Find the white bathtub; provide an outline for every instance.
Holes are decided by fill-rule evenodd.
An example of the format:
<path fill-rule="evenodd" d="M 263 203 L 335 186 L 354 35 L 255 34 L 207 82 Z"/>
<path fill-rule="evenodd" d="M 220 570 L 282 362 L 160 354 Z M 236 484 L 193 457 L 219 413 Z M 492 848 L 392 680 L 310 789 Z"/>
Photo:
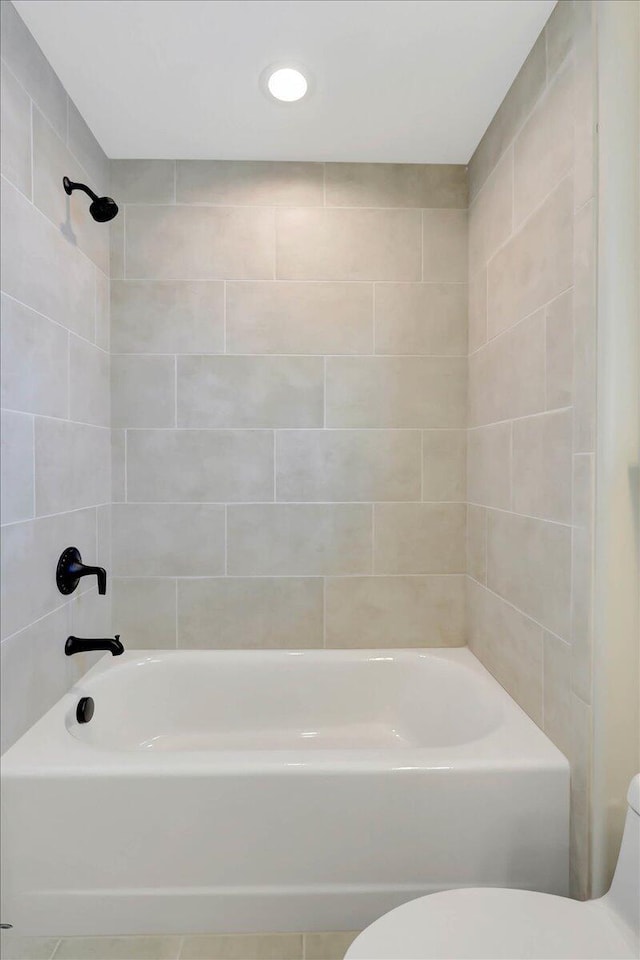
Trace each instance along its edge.
<path fill-rule="evenodd" d="M 394 906 L 425 893 L 463 885 L 513 886 L 566 895 L 568 879 L 568 762 L 465 648 L 447 651 L 131 651 L 118 658 L 105 657 L 3 757 L 4 870 L 2 918 L 20 933 L 52 935 L 276 931 L 360 929 Z M 81 726 L 75 719 L 78 700 L 86 695 L 95 699 L 95 717 Z"/>

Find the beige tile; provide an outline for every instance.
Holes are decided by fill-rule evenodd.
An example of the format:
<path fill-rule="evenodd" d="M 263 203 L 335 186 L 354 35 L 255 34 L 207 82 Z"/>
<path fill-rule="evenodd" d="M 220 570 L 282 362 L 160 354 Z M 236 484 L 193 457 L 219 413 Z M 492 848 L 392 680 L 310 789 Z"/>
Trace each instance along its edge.
<path fill-rule="evenodd" d="M 547 56 L 547 71 L 549 78 L 553 76 L 564 62 L 571 51 L 574 33 L 574 5 L 573 0 L 561 0 L 555 6 L 545 26 L 545 32 Z"/>
<path fill-rule="evenodd" d="M 95 222 L 89 212 L 90 200 L 82 193 L 77 192 L 68 197 L 62 187 L 62 179 L 65 175 L 74 181 L 85 182 L 92 179 L 39 111 L 33 109 L 33 202 L 45 214 L 67 242 L 83 251 L 107 274 L 109 267 L 109 239 L 107 226 Z"/>
<path fill-rule="evenodd" d="M 467 344 L 467 292 L 465 284 L 451 283 L 383 283 L 375 286 L 375 353 L 380 354 L 404 354 L 458 356 L 466 356 Z"/>
<path fill-rule="evenodd" d="M 572 410 L 565 410 L 522 419 L 513 423 L 513 508 L 515 512 L 571 524 L 572 427 Z"/>
<path fill-rule="evenodd" d="M 472 651 L 508 692 L 540 727 L 543 722 L 543 632 L 542 628 L 495 594 L 473 580 L 468 580 L 469 645 Z"/>
<path fill-rule="evenodd" d="M 303 960 L 303 934 L 293 934 L 245 934 L 194 936 L 185 937 L 180 955 L 180 960 Z"/>
<path fill-rule="evenodd" d="M 281 279 L 302 280 L 396 280 L 415 281 L 421 279 L 420 252 L 421 213 L 416 210 L 329 209 L 298 208 L 276 210 L 277 254 L 277 277 Z"/>
<path fill-rule="evenodd" d="M 181 576 L 213 576 L 224 573 L 225 528 L 225 509 L 223 505 L 201 504 L 162 504 L 123 503 L 112 505 L 113 528 L 114 576 L 126 577 Z"/>
<path fill-rule="evenodd" d="M 587 0 L 577 0 L 574 9 L 576 24 L 574 43 L 574 60 L 575 80 L 573 118 L 574 140 L 574 210 L 578 210 L 596 195 L 597 183 L 598 92 L 597 71 L 598 62 L 596 32 L 592 20 L 595 16 L 596 7 Z"/>
<path fill-rule="evenodd" d="M 205 203 L 225 205 L 254 205 L 323 206 L 323 165 L 319 163 L 255 161 L 201 160 L 178 160 L 176 174 L 176 198 L 178 203 Z"/>
<path fill-rule="evenodd" d="M 349 430 L 298 431 L 278 431 L 276 435 L 276 498 L 281 501 L 333 501 L 419 500 L 421 487 L 420 436 L 419 431 Z"/>
<path fill-rule="evenodd" d="M 469 186 L 471 200 L 475 197 L 480 188 L 494 168 L 498 160 L 530 112 L 545 86 L 546 74 L 546 59 L 545 38 L 544 33 L 539 36 L 512 85 L 493 118 L 469 163 Z"/>
<path fill-rule="evenodd" d="M 60 81 L 27 27 L 11 3 L 2 3 L 2 20 L 0 32 L 2 57 L 22 86 L 62 137 L 66 137 L 67 127 L 67 95 Z"/>
<path fill-rule="evenodd" d="M 110 355 L 103 350 L 72 334 L 69 339 L 69 414 L 72 420 L 106 427 L 110 426 Z"/>
<path fill-rule="evenodd" d="M 112 346 L 115 353 L 224 353 L 224 283 L 214 281 L 142 281 L 117 279 L 111 281 L 111 302 Z"/>
<path fill-rule="evenodd" d="M 572 655 L 571 682 L 573 691 L 586 703 L 590 703 L 592 699 L 593 621 L 594 575 L 593 521 L 595 476 L 594 478 L 594 457 L 590 455 L 576 455 L 573 459 L 573 540 L 571 633 Z"/>
<path fill-rule="evenodd" d="M 180 937 L 159 936 L 105 937 L 74 937 L 61 940 L 55 955 L 55 960 L 176 960 L 180 944 Z"/>
<path fill-rule="evenodd" d="M 573 69 L 570 63 L 555 79 L 539 102 L 516 139 L 514 146 L 514 176 L 513 195 L 515 224 L 519 225 L 544 199 L 549 193 L 572 168 L 574 151 L 573 134 Z"/>
<path fill-rule="evenodd" d="M 390 574 L 464 573 L 466 568 L 465 547 L 466 517 L 466 506 L 461 503 L 438 504 L 434 503 L 379 503 L 374 506 L 374 573 Z"/>
<path fill-rule="evenodd" d="M 487 523 L 487 512 L 485 508 L 468 503 L 467 508 L 467 531 L 466 536 L 467 558 L 467 572 L 470 577 L 482 584 L 486 583 L 486 545 Z"/>
<path fill-rule="evenodd" d="M 3 288 L 9 295 L 88 339 L 93 339 L 95 328 L 95 268 L 85 255 L 67 240 L 55 225 L 47 222 L 36 208 L 7 182 L 2 181 L 3 228 L 1 238 L 2 244 Z"/>
<path fill-rule="evenodd" d="M 45 713 L 68 689 L 74 679 L 73 670 L 74 664 L 62 654 L 65 639 L 69 632 L 69 620 L 67 607 L 60 607 L 0 644 L 0 714 L 1 718 L 0 731 L 1 748 L 3 752 Z M 18 948 L 24 946 L 28 957 L 28 946 L 17 940 L 14 945 L 16 949 L 7 956 L 19 958 Z M 5 942 L 3 933 L 3 959 Z"/>
<path fill-rule="evenodd" d="M 63 328 L 8 297 L 2 296 L 1 348 L 0 353 L 2 367 L 1 386 L 3 407 L 27 412 L 66 418 L 68 405 L 68 333 Z"/>
<path fill-rule="evenodd" d="M 467 182 L 465 165 L 441 164 L 336 163 L 326 163 L 325 168 L 327 206 L 368 207 L 467 208 Z"/>
<path fill-rule="evenodd" d="M 585 205 L 576 215 L 574 245 L 575 277 L 573 299 L 574 413 L 574 451 L 579 452 L 589 452 L 595 450 L 597 357 L 595 242 L 596 242 L 595 205 L 593 201 Z"/>
<path fill-rule="evenodd" d="M 1 475 L 0 490 L 2 523 L 9 523 L 34 517 L 34 425 L 32 416 L 2 410 L 0 431 L 1 447 L 0 465 Z"/>
<path fill-rule="evenodd" d="M 468 234 L 468 216 L 466 210 L 427 209 L 422 212 L 422 239 L 423 243 L 422 258 L 422 280 L 433 282 L 459 282 L 466 283 L 468 270 L 467 246 Z"/>
<path fill-rule="evenodd" d="M 110 433 L 108 428 L 65 421 L 35 417 L 35 471 L 36 515 L 41 516 L 105 503 L 110 500 Z"/>
<path fill-rule="evenodd" d="M 548 409 L 571 405 L 573 392 L 573 302 L 572 291 L 569 290 L 546 306 L 546 405 Z"/>
<path fill-rule="evenodd" d="M 566 756 L 570 756 L 571 742 L 571 646 L 553 635 L 545 631 L 544 636 L 544 730 L 547 735 Z"/>
<path fill-rule="evenodd" d="M 111 429 L 111 466 L 112 502 L 120 502 L 126 500 L 126 431 L 121 429 Z"/>
<path fill-rule="evenodd" d="M 20 936 L 9 931 L 2 931 L 0 952 L 3 960 L 50 960 L 58 942 L 57 938 L 38 937 Z"/>
<path fill-rule="evenodd" d="M 4 528 L 1 545 L 2 559 L 2 575 L 0 582 L 2 593 L 0 608 L 2 619 L 2 637 L 7 636 L 25 628 L 60 605 L 61 597 L 53 576 L 60 553 L 66 545 L 76 545 L 87 562 L 96 555 L 96 510 L 77 510 L 72 513 L 11 524 Z M 87 589 L 83 583 L 79 590 Z"/>
<path fill-rule="evenodd" d="M 487 342 L 487 268 L 483 268 L 470 276 L 468 288 L 468 346 L 470 354 Z"/>
<path fill-rule="evenodd" d="M 346 952 L 358 934 L 358 931 L 343 932 L 304 933 L 305 960 L 343 960 Z"/>
<path fill-rule="evenodd" d="M 1 68 L 0 99 L 0 109 L 2 117 L 2 137 L 0 143 L 0 167 L 4 176 L 27 197 L 31 197 L 31 100 L 3 62 Z"/>
<path fill-rule="evenodd" d="M 571 563 L 571 528 L 546 521 L 499 512 L 491 511 L 488 517 L 487 566 L 487 584 L 494 591 L 561 638 L 568 638 L 570 625 Z"/>
<path fill-rule="evenodd" d="M 497 164 L 471 205 L 469 212 L 469 273 L 474 274 L 484 267 L 496 251 L 511 235 L 513 224 L 513 149 L 509 148 Z"/>
<path fill-rule="evenodd" d="M 139 578 L 125 579 L 112 578 L 111 582 L 113 631 L 121 635 L 122 641 L 127 649 L 170 649 L 176 647 L 176 590 L 174 581 L 166 579 Z"/>
<path fill-rule="evenodd" d="M 494 336 L 530 314 L 568 288 L 573 281 L 573 200 L 571 178 L 565 178 L 513 237 L 494 256 L 488 266 L 488 335 Z"/>
<path fill-rule="evenodd" d="M 111 324 L 110 315 L 110 285 L 109 278 L 99 270 L 97 268 L 95 272 L 96 284 L 96 307 L 95 330 L 95 342 L 97 346 L 109 353 L 110 347 L 110 328 Z"/>
<path fill-rule="evenodd" d="M 182 427 L 322 427 L 324 419 L 324 363 L 321 357 L 234 357 L 190 356 L 177 359 L 177 424 Z"/>
<path fill-rule="evenodd" d="M 110 195 L 110 162 L 86 122 L 73 102 L 69 99 L 68 108 L 67 143 L 70 151 L 89 174 L 92 181 L 93 189 L 101 195 Z"/>
<path fill-rule="evenodd" d="M 109 274 L 112 281 L 116 278 L 123 278 L 125 267 L 124 261 L 125 235 L 125 215 L 120 215 L 110 222 L 109 229 L 110 251 L 110 269 Z"/>
<path fill-rule="evenodd" d="M 218 501 L 256 501 L 273 499 L 273 437 L 270 431 L 150 430 L 130 430 L 127 439 L 127 486 L 129 499 L 135 501 L 184 501 L 195 502 Z"/>
<path fill-rule="evenodd" d="M 540 311 L 488 343 L 469 358 L 469 423 L 473 426 L 524 416 L 543 411 L 545 407 L 545 324 L 544 311 Z"/>
<path fill-rule="evenodd" d="M 511 423 L 501 423 L 489 426 L 476 428 L 468 430 L 467 461 L 467 496 L 471 503 L 508 510 L 511 508 Z"/>
<path fill-rule="evenodd" d="M 323 646 L 323 583 L 321 578 L 244 578 L 230 577 L 213 579 L 183 580 L 178 581 L 178 643 L 181 648 L 227 649 L 312 648 Z"/>
<path fill-rule="evenodd" d="M 242 354 L 348 354 L 371 353 L 373 349 L 372 324 L 373 285 L 363 283 L 299 282 L 236 282 L 227 284 L 227 352 Z"/>
<path fill-rule="evenodd" d="M 423 460 L 423 477 L 422 500 L 427 501 L 466 501 L 466 448 L 467 442 L 465 430 L 426 430 L 422 434 Z"/>
<path fill-rule="evenodd" d="M 133 205 L 127 208 L 126 223 L 126 252 L 125 269 L 127 278 L 146 279 L 209 280 L 214 279 L 265 279 L 274 277 L 274 212 L 266 208 L 241 208 L 202 206 Z"/>
<path fill-rule="evenodd" d="M 466 359 L 445 357 L 408 357 L 328 358 L 326 368 L 326 425 L 331 427 L 456 428 L 466 424 Z"/>
<path fill-rule="evenodd" d="M 171 427 L 175 425 L 176 413 L 175 359 L 169 356 L 121 356 L 113 355 L 111 359 L 111 411 L 113 427 Z"/>
<path fill-rule="evenodd" d="M 590 883 L 590 839 L 592 763 L 592 733 L 593 721 L 591 708 L 573 693 L 570 698 L 571 704 L 571 799 L 570 822 L 570 888 L 572 897 L 581 900 L 588 899 L 591 894 Z"/>
<path fill-rule="evenodd" d="M 363 504 L 253 504 L 227 507 L 227 554 L 228 574 L 236 576 L 302 576 L 359 574 L 371 572 L 372 536 L 372 506 Z"/>
<path fill-rule="evenodd" d="M 176 163 L 172 160 L 128 159 L 124 160 L 111 160 L 111 188 L 114 199 L 120 204 L 141 203 L 154 203 L 158 204 L 174 202 L 175 176 Z"/>
<path fill-rule="evenodd" d="M 330 578 L 326 583 L 326 646 L 330 648 L 364 648 L 450 646 L 463 645 L 466 641 L 464 585 L 465 578 L 461 576 L 387 576 Z"/>

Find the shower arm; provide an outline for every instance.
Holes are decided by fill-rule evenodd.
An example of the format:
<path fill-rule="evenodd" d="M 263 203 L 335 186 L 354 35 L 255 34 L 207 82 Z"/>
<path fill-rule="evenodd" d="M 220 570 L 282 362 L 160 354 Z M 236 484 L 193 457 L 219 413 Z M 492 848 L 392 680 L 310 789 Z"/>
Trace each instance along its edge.
<path fill-rule="evenodd" d="M 63 184 L 65 192 L 69 195 L 75 190 L 83 190 L 93 201 L 97 201 L 100 199 L 94 191 L 84 184 L 76 182 L 72 182 L 66 175 L 63 179 Z"/>

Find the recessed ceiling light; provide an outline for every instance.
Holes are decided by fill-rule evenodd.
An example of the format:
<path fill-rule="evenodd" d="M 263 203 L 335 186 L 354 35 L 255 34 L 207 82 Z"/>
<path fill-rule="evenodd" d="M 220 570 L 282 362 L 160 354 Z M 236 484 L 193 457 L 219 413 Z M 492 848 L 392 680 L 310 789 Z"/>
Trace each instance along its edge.
<path fill-rule="evenodd" d="M 290 67 L 284 67 L 277 69 L 270 73 L 267 80 L 267 88 L 270 94 L 276 99 L 286 102 L 293 102 L 302 99 L 308 91 L 308 82 L 304 75 L 298 70 Z"/>

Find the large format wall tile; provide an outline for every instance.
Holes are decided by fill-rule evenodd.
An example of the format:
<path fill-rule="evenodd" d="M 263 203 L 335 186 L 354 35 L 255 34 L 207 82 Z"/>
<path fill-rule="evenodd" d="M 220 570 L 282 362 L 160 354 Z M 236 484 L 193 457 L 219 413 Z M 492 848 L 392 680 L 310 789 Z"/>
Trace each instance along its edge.
<path fill-rule="evenodd" d="M 176 422 L 175 359 L 171 356 L 121 356 L 113 355 L 111 362 L 111 406 L 113 427 L 174 427 Z"/>
<path fill-rule="evenodd" d="M 111 302 L 112 348 L 115 353 L 186 353 L 224 353 L 224 283 L 215 281 L 141 281 L 116 279 L 111 281 Z"/>
<path fill-rule="evenodd" d="M 571 568 L 571 527 L 507 513 L 491 511 L 488 517 L 487 552 L 487 585 L 502 597 L 560 637 L 569 637 L 570 621 Z"/>
<path fill-rule="evenodd" d="M 467 186 L 466 171 L 462 165 L 437 164 L 382 164 L 360 163 L 326 163 L 325 168 L 325 180 L 326 202 L 327 206 L 370 207 L 467 208 Z"/>
<path fill-rule="evenodd" d="M 0 431 L 1 449 L 0 465 L 1 475 L 0 486 L 1 506 L 0 515 L 3 523 L 9 523 L 34 517 L 34 430 L 33 417 L 25 414 L 2 410 Z"/>
<path fill-rule="evenodd" d="M 227 284 L 227 352 L 241 354 L 348 354 L 371 353 L 373 346 L 372 306 L 373 298 L 373 286 L 367 283 L 293 282 L 234 282 Z"/>
<path fill-rule="evenodd" d="M 512 483 L 511 478 L 511 438 L 512 428 L 510 423 L 506 422 L 472 429 L 468 432 L 467 463 L 467 496 L 470 503 L 508 510 L 511 508 Z"/>
<path fill-rule="evenodd" d="M 466 501 L 466 430 L 425 430 L 422 435 L 423 463 L 422 500 L 427 501 Z"/>
<path fill-rule="evenodd" d="M 374 573 L 390 574 L 464 573 L 466 564 L 465 548 L 466 514 L 466 504 L 410 503 L 375 504 L 374 513 Z"/>
<path fill-rule="evenodd" d="M 423 211 L 422 218 L 422 280 L 433 282 L 467 282 L 467 258 L 468 219 L 466 210 L 429 209 Z"/>
<path fill-rule="evenodd" d="M 27 197 L 31 197 L 31 100 L 2 61 L 1 67 L 0 98 L 2 121 L 2 137 L 0 141 L 0 167 L 3 175 L 19 190 Z"/>
<path fill-rule="evenodd" d="M 176 583 L 164 577 L 156 579 L 150 577 L 123 579 L 116 577 L 111 579 L 113 631 L 119 634 L 126 648 L 141 649 L 170 649 L 176 647 Z"/>
<path fill-rule="evenodd" d="M 326 426 L 359 428 L 463 427 L 466 419 L 466 361 L 462 358 L 436 357 L 396 357 L 348 358 L 328 358 L 326 378 Z"/>
<path fill-rule="evenodd" d="M 113 531 L 114 575 L 124 577 L 152 576 L 214 576 L 224 572 L 225 527 L 225 509 L 223 505 L 200 504 L 151 504 L 128 503 L 112 505 Z"/>
<path fill-rule="evenodd" d="M 190 356 L 177 359 L 177 425 L 183 427 L 322 427 L 324 418 L 324 364 L 320 357 L 220 357 Z"/>
<path fill-rule="evenodd" d="M 273 500 L 273 436 L 270 431 L 244 430 L 129 430 L 127 441 L 127 488 L 129 500 L 155 502 L 161 501 L 198 502 L 216 501 L 223 502 Z"/>
<path fill-rule="evenodd" d="M 266 578 L 229 577 L 178 581 L 178 647 L 185 648 L 259 649 L 323 647 L 323 582 L 321 578 L 288 577 Z"/>
<path fill-rule="evenodd" d="M 172 160 L 119 159 L 111 161 L 111 188 L 114 198 L 119 204 L 140 203 L 151 203 L 164 204 L 173 202 L 175 198 L 175 177 L 176 163 Z"/>
<path fill-rule="evenodd" d="M 245 205 L 323 206 L 323 165 L 319 163 L 291 162 L 204 160 L 178 160 L 176 172 L 176 199 L 178 203 L 206 203 L 222 205 Z"/>
<path fill-rule="evenodd" d="M 280 501 L 353 501 L 420 500 L 421 482 L 421 440 L 419 431 L 351 430 L 284 430 L 276 433 L 276 499 Z"/>
<path fill-rule="evenodd" d="M 512 231 L 513 221 L 513 150 L 509 149 L 502 157 L 474 200 L 469 211 L 469 275 L 475 275 L 480 268 L 485 266 L 496 251 L 509 237 Z"/>
<path fill-rule="evenodd" d="M 125 269 L 127 277 L 138 279 L 261 279 L 274 277 L 274 238 L 273 211 L 266 208 L 251 208 L 148 205 L 133 205 L 127 208 Z"/>
<path fill-rule="evenodd" d="M 227 507 L 227 553 L 228 573 L 235 576 L 286 576 L 345 575 L 371 572 L 372 538 L 372 506 L 367 504 L 257 504 L 253 505 L 235 505 Z"/>
<path fill-rule="evenodd" d="M 74 510 L 84 507 L 110 502 L 110 436 L 107 428 L 66 421 L 37 417 L 35 423 L 36 514 L 40 516 Z"/>
<path fill-rule="evenodd" d="M 516 512 L 564 523 L 571 523 L 572 427 L 572 414 L 570 409 L 522 419 L 513 423 L 513 507 Z"/>
<path fill-rule="evenodd" d="M 305 280 L 421 280 L 421 213 L 414 210 L 330 209 L 292 208 L 276 210 L 277 251 L 277 277 L 281 279 Z"/>
<path fill-rule="evenodd" d="M 379 354 L 404 354 L 454 356 L 465 356 L 467 345 L 467 285 L 460 283 L 380 283 L 375 285 L 375 352 Z"/>
<path fill-rule="evenodd" d="M 2 366 L 1 386 L 3 407 L 33 413 L 63 418 L 68 413 L 69 358 L 69 334 L 63 327 L 8 297 L 2 295 L 2 312 L 0 357 Z"/>
<path fill-rule="evenodd" d="M 110 426 L 110 356 L 105 351 L 70 333 L 69 342 L 69 415 L 72 420 L 106 427 Z"/>
<path fill-rule="evenodd" d="M 326 586 L 326 647 L 369 648 L 463 645 L 466 639 L 464 594 L 464 576 L 405 576 L 379 577 L 328 578 Z"/>

